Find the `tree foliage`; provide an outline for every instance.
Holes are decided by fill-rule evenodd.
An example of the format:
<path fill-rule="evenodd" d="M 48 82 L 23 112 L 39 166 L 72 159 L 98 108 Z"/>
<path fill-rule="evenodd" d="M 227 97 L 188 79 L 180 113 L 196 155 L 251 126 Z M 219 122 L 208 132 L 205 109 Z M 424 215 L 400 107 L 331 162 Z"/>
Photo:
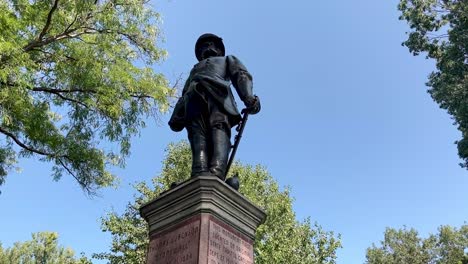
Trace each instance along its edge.
<path fill-rule="evenodd" d="M 257 230 L 254 248 L 255 256 L 255 262 L 259 264 L 284 263 L 310 263 L 331 264 L 336 263 L 336 250 L 341 247 L 339 236 L 335 237 L 333 232 L 324 231 L 317 223 L 312 225 L 309 218 L 302 222 L 297 221 L 292 208 L 292 200 L 288 189 L 281 190 L 270 174 L 260 166 L 252 166 L 235 163 L 232 168 L 232 173 L 237 173 L 241 181 L 241 187 L 239 191 L 251 201 L 262 208 L 267 212 L 267 220 Z M 102 259 L 106 259 L 113 264 L 122 263 L 131 264 L 144 263 L 148 241 L 148 227 L 146 223 L 139 215 L 139 208 L 142 204 L 151 200 L 158 196 L 162 191 L 167 190 L 171 183 L 186 180 L 190 174 L 191 154 L 189 145 L 185 141 L 177 144 L 169 144 L 161 173 L 152 180 L 152 186 L 143 182 L 135 185 L 138 194 L 133 202 L 128 203 L 126 210 L 122 215 L 115 212 L 108 213 L 102 220 L 103 231 L 111 232 L 113 239 L 110 252 L 97 254 L 93 256 Z"/>
<path fill-rule="evenodd" d="M 86 257 L 82 256 L 79 258 L 74 258 L 74 253 L 72 249 L 63 247 L 58 245 L 58 234 L 51 232 L 32 233 L 32 240 L 24 242 L 17 242 L 10 248 L 3 248 L 0 242 L 0 263 L 5 264 L 39 264 L 37 263 L 46 264 L 92 264 Z"/>
<path fill-rule="evenodd" d="M 146 125 L 144 120 L 168 108 L 168 98 L 174 92 L 163 75 L 156 73 L 150 66 L 164 58 L 166 52 L 158 47 L 159 35 L 159 14 L 152 10 L 146 0 L 119 1 L 115 0 L 0 0 L 0 81 L 0 133 L 4 136 L 0 142 L 0 185 L 18 157 L 38 156 L 43 161 L 53 163 L 53 176 L 56 181 L 65 173 L 74 177 L 83 189 L 92 194 L 97 188 L 112 184 L 116 178 L 108 170 L 109 165 L 124 165 L 124 159 L 130 152 L 130 138 Z"/>
<path fill-rule="evenodd" d="M 427 238 L 421 238 L 416 230 L 404 228 L 398 230 L 391 228 L 386 228 L 384 240 L 381 243 L 381 247 L 377 247 L 373 243 L 372 247 L 367 249 L 366 264 L 404 264 L 408 263 L 417 264 L 468 264 L 468 252 L 465 251 L 468 249 L 468 225 L 464 224 L 460 229 L 448 226 L 440 226 L 436 235 L 431 235 Z"/>
<path fill-rule="evenodd" d="M 451 115 L 462 134 L 462 139 L 456 142 L 459 156 L 464 160 L 460 165 L 468 169 L 468 1 L 464 0 L 401 0 L 398 7 L 401 12 L 400 19 L 407 21 L 411 29 L 408 35 L 408 39 L 403 43 L 413 55 L 427 54 L 426 58 L 435 59 L 437 70 L 431 73 L 428 81 L 429 93 L 436 102 Z"/>

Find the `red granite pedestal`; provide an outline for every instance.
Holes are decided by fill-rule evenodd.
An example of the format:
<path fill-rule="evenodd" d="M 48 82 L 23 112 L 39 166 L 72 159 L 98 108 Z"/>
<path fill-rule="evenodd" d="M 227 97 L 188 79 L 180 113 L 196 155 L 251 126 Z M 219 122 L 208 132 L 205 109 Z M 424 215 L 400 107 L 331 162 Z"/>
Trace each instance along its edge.
<path fill-rule="evenodd" d="M 147 257 L 147 264 L 254 264 L 253 243 L 256 228 L 263 222 L 265 215 L 263 211 L 252 204 L 240 194 L 215 177 L 209 176 L 202 176 L 190 180 L 169 191 L 142 207 L 139 211 L 150 225 L 150 240 Z"/>

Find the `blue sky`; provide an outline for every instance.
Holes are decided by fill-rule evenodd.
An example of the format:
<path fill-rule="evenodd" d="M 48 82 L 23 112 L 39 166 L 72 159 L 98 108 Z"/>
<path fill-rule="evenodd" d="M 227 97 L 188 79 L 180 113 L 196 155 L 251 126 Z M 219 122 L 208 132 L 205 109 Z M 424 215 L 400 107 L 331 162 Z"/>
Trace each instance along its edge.
<path fill-rule="evenodd" d="M 460 167 L 454 142 L 460 135 L 448 114 L 432 101 L 424 84 L 435 63 L 420 57 L 412 57 L 400 43 L 405 40 L 406 23 L 398 20 L 397 1 L 358 0 L 354 1 L 262 1 L 173 0 L 156 2 L 152 5 L 163 14 L 164 45 L 169 53 L 168 60 L 154 68 L 174 80 L 180 73 L 186 76 L 196 61 L 193 51 L 194 42 L 201 33 L 212 32 L 224 38 L 227 54 L 234 54 L 243 61 L 254 77 L 255 93 L 262 99 L 262 111 L 250 119 L 237 155 L 243 162 L 264 165 L 282 186 L 290 186 L 295 199 L 294 208 L 299 220 L 309 216 L 325 228 L 342 234 L 343 249 L 338 250 L 338 263 L 364 263 L 366 248 L 382 239 L 385 227 L 414 227 L 424 236 L 443 224 L 459 226 L 468 220 L 468 172 Z M 108 250 L 111 238 L 109 234 L 101 232 L 99 218 L 111 209 L 121 213 L 134 194 L 131 183 L 150 179 L 160 171 L 164 148 L 170 142 L 186 138 L 184 133 L 174 133 L 165 125 L 169 116 L 165 115 L 158 121 L 152 121 L 133 142 L 132 154 L 125 169 L 114 171 L 121 175 L 121 188 L 103 190 L 100 197 L 88 198 L 68 176 L 54 183 L 50 176 L 50 166 L 33 159 L 21 161 L 22 173 L 11 173 L 1 188 L 0 203 L 0 241 L 6 246 L 29 239 L 32 232 L 55 231 L 61 235 L 61 244 L 89 254 Z"/>

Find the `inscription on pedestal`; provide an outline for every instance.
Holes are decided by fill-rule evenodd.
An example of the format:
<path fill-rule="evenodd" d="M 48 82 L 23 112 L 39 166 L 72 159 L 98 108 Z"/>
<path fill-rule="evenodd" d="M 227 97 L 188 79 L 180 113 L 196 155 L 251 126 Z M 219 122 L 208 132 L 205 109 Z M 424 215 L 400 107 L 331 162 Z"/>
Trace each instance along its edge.
<path fill-rule="evenodd" d="M 157 234 L 151 238 L 148 251 L 147 264 L 198 264 L 198 243 L 200 231 L 200 220 L 197 220 L 185 223 L 176 228 L 161 234 Z"/>
<path fill-rule="evenodd" d="M 208 264 L 253 264 L 253 247 L 252 243 L 245 240 L 238 234 L 229 230 L 221 225 L 210 219 L 209 228 L 209 234 L 208 257 Z"/>

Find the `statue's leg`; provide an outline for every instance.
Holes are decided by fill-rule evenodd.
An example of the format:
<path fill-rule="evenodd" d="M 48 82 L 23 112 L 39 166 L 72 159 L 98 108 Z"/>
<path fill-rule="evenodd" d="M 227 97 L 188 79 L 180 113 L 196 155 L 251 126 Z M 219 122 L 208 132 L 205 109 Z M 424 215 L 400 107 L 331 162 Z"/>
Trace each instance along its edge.
<path fill-rule="evenodd" d="M 231 145 L 230 140 L 228 134 L 225 129 L 220 127 L 216 126 L 212 128 L 213 152 L 213 154 L 210 163 L 210 172 L 220 178 L 221 180 L 225 181 L 225 176 L 228 159 L 228 155 L 230 150 Z"/>
<path fill-rule="evenodd" d="M 191 176 L 194 177 L 209 174 L 209 170 L 208 166 L 210 153 L 209 154 L 210 148 L 208 118 L 206 101 L 198 94 L 194 94 L 190 99 L 186 107 L 187 111 L 186 120 L 186 127 L 191 148 L 192 154 L 192 169 Z"/>
<path fill-rule="evenodd" d="M 188 131 L 188 138 L 191 146 L 192 154 L 192 171 L 191 176 L 196 177 L 205 174 L 209 173 L 208 164 L 208 149 L 206 136 L 203 130 L 192 127 Z"/>
<path fill-rule="evenodd" d="M 224 181 L 226 176 L 225 174 L 228 160 L 228 156 L 231 148 L 230 135 L 231 129 L 229 125 L 227 113 L 226 115 L 223 110 L 219 109 L 217 105 L 212 102 L 210 104 L 210 121 L 211 133 L 212 151 L 212 155 L 209 164 L 209 168 L 210 172 L 218 177 Z"/>

